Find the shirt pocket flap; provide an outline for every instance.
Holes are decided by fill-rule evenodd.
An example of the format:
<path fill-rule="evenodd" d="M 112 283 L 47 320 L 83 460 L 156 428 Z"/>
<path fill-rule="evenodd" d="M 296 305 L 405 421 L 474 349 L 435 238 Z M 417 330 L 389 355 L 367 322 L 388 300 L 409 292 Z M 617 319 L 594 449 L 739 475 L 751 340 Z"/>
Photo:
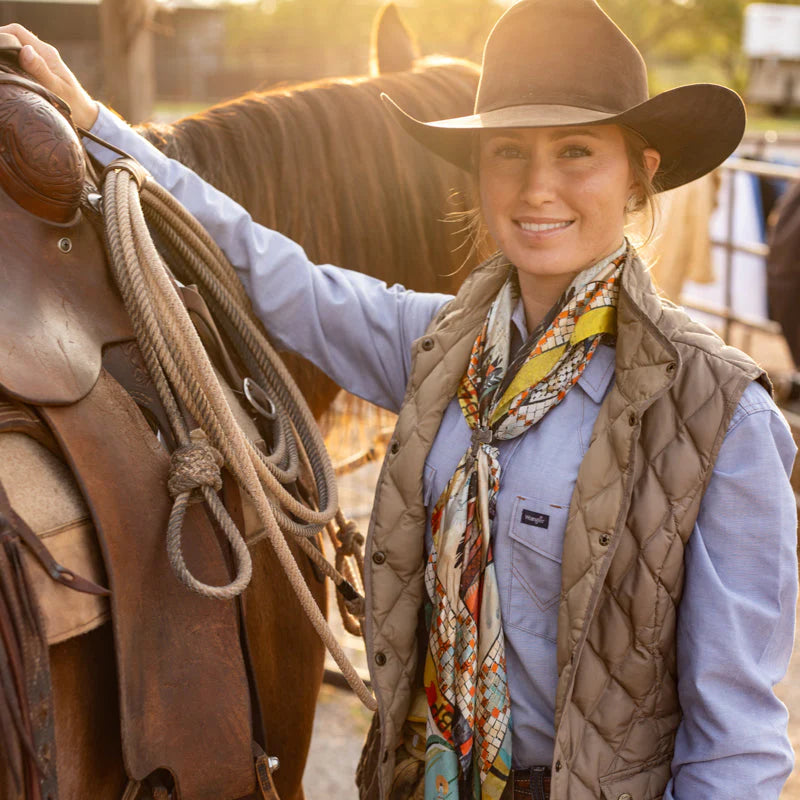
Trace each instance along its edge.
<path fill-rule="evenodd" d="M 603 800 L 661 800 L 671 775 L 671 760 L 669 756 L 642 766 L 609 775 L 600 779 L 600 783 Z"/>
<path fill-rule="evenodd" d="M 561 564 L 563 546 L 563 537 L 568 515 L 568 505 L 560 503 L 546 501 L 537 498 L 518 496 L 515 502 L 510 529 L 510 534 L 513 539 L 530 549 Z"/>

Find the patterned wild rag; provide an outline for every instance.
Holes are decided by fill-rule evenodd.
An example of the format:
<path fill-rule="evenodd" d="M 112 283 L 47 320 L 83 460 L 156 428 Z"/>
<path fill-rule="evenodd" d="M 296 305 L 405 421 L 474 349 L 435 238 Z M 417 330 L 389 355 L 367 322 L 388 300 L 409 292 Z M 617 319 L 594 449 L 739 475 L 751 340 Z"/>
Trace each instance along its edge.
<path fill-rule="evenodd" d="M 427 737 L 425 753 L 425 800 L 499 800 L 511 770 L 510 702 L 506 679 L 504 645 L 498 591 L 490 541 L 490 522 L 501 476 L 495 441 L 518 437 L 564 398 L 590 361 L 603 334 L 615 334 L 618 287 L 626 250 L 621 253 L 581 273 L 554 308 L 559 310 L 544 320 L 512 361 L 510 353 L 510 325 L 519 290 L 512 276 L 502 287 L 473 346 L 467 371 L 458 389 L 458 401 L 472 433 L 472 442 L 431 513 L 433 543 L 426 567 L 425 578 L 431 614 L 424 682 L 427 705 Z"/>

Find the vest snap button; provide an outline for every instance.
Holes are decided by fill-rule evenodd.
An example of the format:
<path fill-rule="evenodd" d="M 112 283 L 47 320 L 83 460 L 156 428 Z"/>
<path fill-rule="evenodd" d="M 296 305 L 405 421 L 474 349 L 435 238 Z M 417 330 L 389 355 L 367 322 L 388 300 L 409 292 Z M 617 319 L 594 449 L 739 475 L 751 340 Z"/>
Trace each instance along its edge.
<path fill-rule="evenodd" d="M 432 350 L 434 346 L 434 341 L 431 337 L 427 337 L 422 340 L 421 346 L 423 350 L 428 351 Z"/>
<path fill-rule="evenodd" d="M 602 534 L 601 534 L 599 538 L 599 542 L 602 546 L 606 546 L 608 545 L 610 541 L 610 537 L 608 534 L 604 533 Z"/>
<path fill-rule="evenodd" d="M 385 665 L 387 661 L 387 658 L 384 652 L 379 652 L 375 654 L 374 659 L 375 663 L 379 666 Z"/>
<path fill-rule="evenodd" d="M 666 369 L 667 373 L 671 375 L 676 371 L 677 365 L 675 362 L 671 362 L 667 364 Z"/>
<path fill-rule="evenodd" d="M 561 770 L 562 766 L 562 764 L 560 760 L 557 760 L 555 764 L 555 768 L 556 772 L 559 772 Z"/>
<path fill-rule="evenodd" d="M 633 800 L 633 796 L 626 792 L 620 795 L 619 794 L 618 800 Z"/>
<path fill-rule="evenodd" d="M 386 554 L 382 551 L 377 551 L 373 554 L 372 559 L 374 563 L 379 565 L 384 563 L 386 559 Z"/>
<path fill-rule="evenodd" d="M 389 449 L 391 454 L 396 454 L 399 452 L 400 446 L 398 441 L 394 440 L 391 444 Z"/>
<path fill-rule="evenodd" d="M 629 416 L 628 421 L 630 426 L 633 427 L 635 426 L 637 422 L 637 418 L 635 414 L 636 413 L 631 412 Z"/>

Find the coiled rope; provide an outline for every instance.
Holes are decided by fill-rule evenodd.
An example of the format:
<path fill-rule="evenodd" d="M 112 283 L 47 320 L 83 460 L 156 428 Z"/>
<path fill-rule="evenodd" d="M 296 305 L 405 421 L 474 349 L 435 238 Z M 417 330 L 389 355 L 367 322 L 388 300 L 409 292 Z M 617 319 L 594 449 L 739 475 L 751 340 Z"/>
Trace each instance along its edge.
<path fill-rule="evenodd" d="M 302 607 L 353 690 L 368 708 L 375 710 L 375 700 L 344 653 L 309 590 L 283 533 L 292 534 L 312 560 L 336 583 L 351 619 L 344 618 L 347 629 L 355 633 L 363 616 L 363 599 L 353 584 L 362 586 L 363 558 L 339 510 L 334 471 L 314 419 L 293 380 L 254 317 L 250 302 L 231 264 L 200 224 L 133 159 L 113 161 L 103 174 L 103 211 L 112 269 L 149 372 L 166 411 L 178 446 L 173 455 L 169 490 L 175 500 L 167 529 L 167 552 L 174 572 L 185 585 L 204 596 L 230 600 L 246 589 L 253 571 L 248 546 L 216 494 L 221 484 L 220 469 L 223 465 L 251 500 L 264 530 L 249 541 L 249 545 L 267 536 Z M 268 457 L 248 439 L 231 412 L 213 368 L 173 280 L 150 236 L 149 221 L 177 257 L 170 263 L 180 281 L 197 283 L 215 318 L 261 391 L 275 408 L 275 447 Z M 205 500 L 231 547 L 237 576 L 227 586 L 209 586 L 194 578 L 182 557 L 181 532 L 188 504 Z M 321 508 L 316 510 L 302 503 L 282 484 L 293 482 L 300 470 L 295 433 L 309 464 Z M 343 536 L 346 549 L 355 556 L 358 578 L 339 552 L 334 567 L 322 555 L 312 540 L 325 526 L 335 546 Z M 180 410 L 182 404 L 199 427 L 190 431 Z"/>

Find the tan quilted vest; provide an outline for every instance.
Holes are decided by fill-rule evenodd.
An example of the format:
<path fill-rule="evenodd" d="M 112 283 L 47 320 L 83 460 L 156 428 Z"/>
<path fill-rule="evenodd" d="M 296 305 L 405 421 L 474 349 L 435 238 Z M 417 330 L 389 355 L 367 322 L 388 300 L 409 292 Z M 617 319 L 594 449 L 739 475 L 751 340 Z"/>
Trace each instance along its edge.
<path fill-rule="evenodd" d="M 565 534 L 557 644 L 559 679 L 556 702 L 556 735 L 551 796 L 555 800 L 655 800 L 661 797 L 669 778 L 674 739 L 680 716 L 676 685 L 675 626 L 683 579 L 683 553 L 727 428 L 744 387 L 764 374 L 752 361 L 671 305 L 662 303 L 638 259 L 631 258 L 624 271 L 619 302 L 615 382 L 601 408 L 589 448 L 580 467 Z M 411 696 L 418 660 L 418 620 L 423 597 L 423 537 L 425 514 L 421 491 L 424 464 L 444 412 L 464 372 L 473 341 L 508 268 L 496 259 L 477 269 L 414 347 L 411 379 L 378 486 L 367 549 L 367 651 L 379 708 L 381 735 L 365 750 L 359 775 L 361 798 L 384 798 L 393 771 L 394 753 Z"/>

